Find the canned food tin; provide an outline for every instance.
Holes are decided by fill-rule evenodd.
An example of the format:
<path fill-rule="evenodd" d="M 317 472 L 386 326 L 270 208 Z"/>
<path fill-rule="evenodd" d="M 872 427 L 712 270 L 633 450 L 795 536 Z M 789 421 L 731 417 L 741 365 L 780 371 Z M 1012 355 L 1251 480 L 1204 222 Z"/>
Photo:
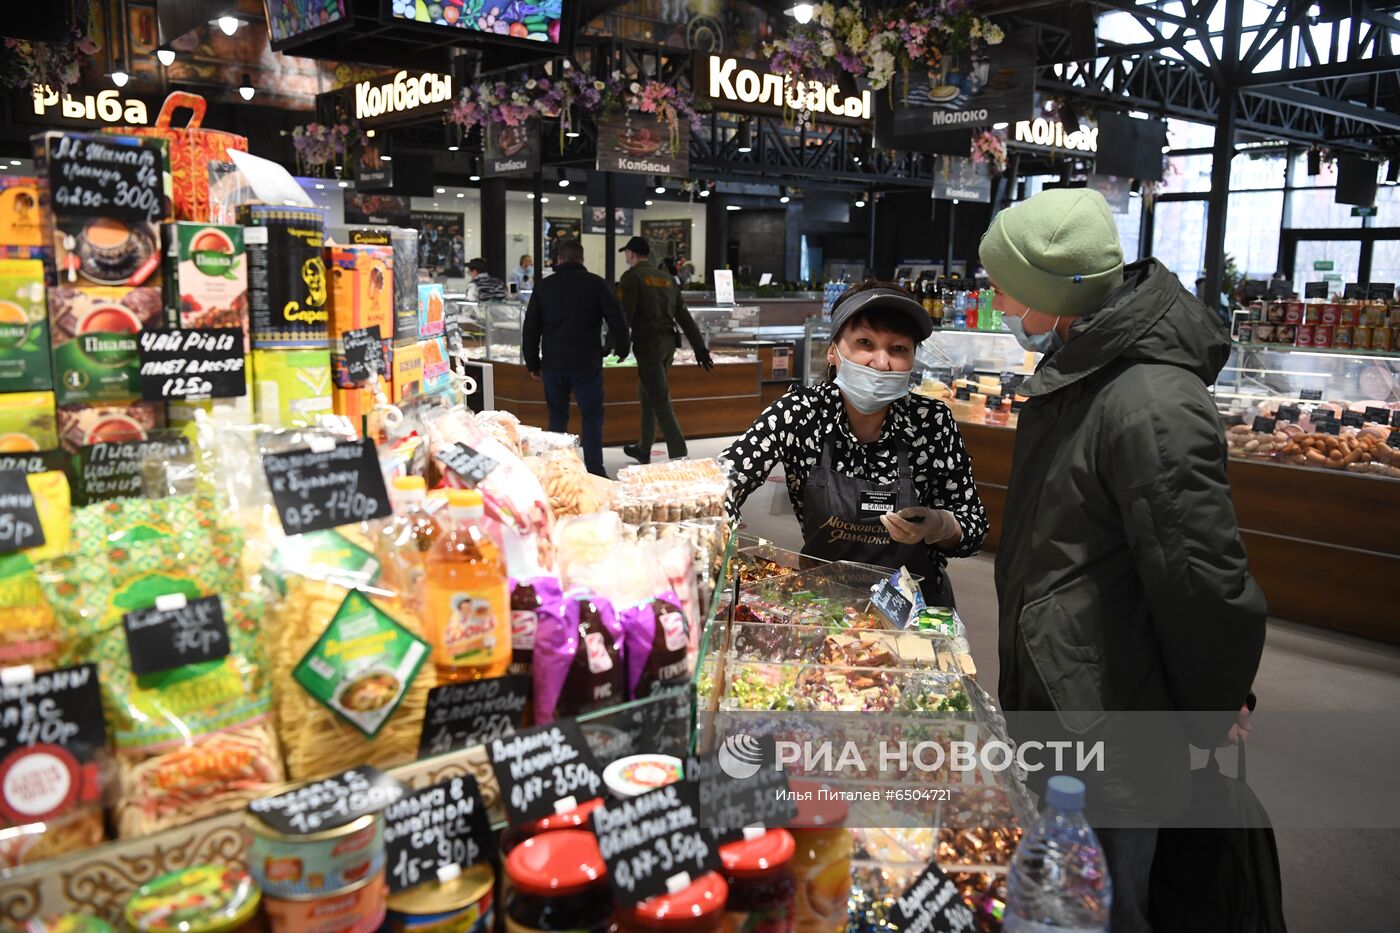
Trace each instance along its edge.
<path fill-rule="evenodd" d="M 335 893 L 310 898 L 294 899 L 262 898 L 271 933 L 375 933 L 385 920 L 387 887 L 383 870 L 371 877 Z"/>
<path fill-rule="evenodd" d="M 1388 324 L 1393 328 L 1400 327 L 1400 304 L 1389 306 L 1388 313 Z M 1386 306 L 1377 306 L 1383 308 Z"/>
<path fill-rule="evenodd" d="M 1305 313 L 1303 303 L 1294 301 L 1296 302 L 1286 302 L 1283 306 L 1284 309 L 1282 322 L 1290 324 L 1300 324 L 1305 322 Z"/>
<path fill-rule="evenodd" d="M 1353 305 L 1337 305 L 1337 309 L 1338 325 L 1344 325 L 1355 326 L 1359 323 L 1360 309 Z"/>
<path fill-rule="evenodd" d="M 267 896 L 282 899 L 317 897 L 339 893 L 381 872 L 384 866 L 385 852 L 381 824 L 377 814 L 367 814 L 343 826 L 322 832 L 302 835 L 283 834 L 269 827 L 250 813 L 247 818 L 251 838 L 248 851 L 249 870 Z"/>
<path fill-rule="evenodd" d="M 249 873 L 240 869 L 211 864 L 194 866 L 160 876 L 137 889 L 125 906 L 124 915 L 127 929 L 134 931 L 177 930 L 183 933 L 234 933 L 254 929 L 261 899 L 260 893 Z"/>
<path fill-rule="evenodd" d="M 1394 329 L 1383 327 L 1378 327 L 1373 330 L 1372 337 L 1372 345 L 1371 349 L 1381 351 L 1390 351 L 1395 347 L 1394 334 L 1394 330 L 1400 330 L 1400 328 Z"/>
<path fill-rule="evenodd" d="M 1248 322 L 1241 322 L 1238 328 L 1238 339 L 1240 343 L 1247 344 L 1254 342 L 1254 332 L 1255 324 Z"/>
<path fill-rule="evenodd" d="M 1284 303 L 1280 302 L 1273 302 L 1265 305 L 1265 320 L 1270 323 L 1279 324 L 1283 323 L 1285 314 Z"/>
<path fill-rule="evenodd" d="M 1361 325 L 1357 325 L 1353 330 L 1353 349 L 1370 349 L 1372 342 L 1373 327 Z"/>
<path fill-rule="evenodd" d="M 1323 308 L 1320 304 L 1312 303 L 1304 306 L 1302 319 L 1299 323 L 1317 324 L 1322 322 Z"/>
<path fill-rule="evenodd" d="M 1371 327 L 1380 326 L 1386 324 L 1385 317 L 1385 310 L 1384 306 L 1369 305 L 1359 307 L 1358 311 L 1359 315 L 1359 323 L 1365 326 Z"/>
<path fill-rule="evenodd" d="M 1301 324 L 1296 327 L 1296 333 L 1294 345 L 1300 347 L 1313 347 L 1313 338 L 1314 326 L 1309 324 Z"/>
<path fill-rule="evenodd" d="M 1353 346 L 1354 332 L 1354 327 L 1350 325 L 1337 325 L 1334 329 L 1332 342 L 1334 348 L 1345 349 L 1351 349 Z"/>
<path fill-rule="evenodd" d="M 1275 330 L 1275 343 L 1294 345 L 1299 325 L 1278 324 Z"/>
<path fill-rule="evenodd" d="M 1318 323 L 1334 326 L 1339 323 L 1340 311 L 1340 306 L 1336 304 L 1324 304 L 1320 306 L 1320 315 Z"/>
<path fill-rule="evenodd" d="M 1260 302 L 1253 302 L 1248 306 L 1247 313 L 1247 319 L 1251 322 L 1257 322 L 1265 319 L 1264 307 L 1264 303 Z"/>
<path fill-rule="evenodd" d="M 1324 324 L 1318 324 L 1313 327 L 1312 345 L 1316 348 L 1331 348 L 1333 342 L 1334 330 L 1333 326 Z"/>
<path fill-rule="evenodd" d="M 479 863 L 447 881 L 431 881 L 391 895 L 388 900 L 387 926 L 391 933 L 487 933 L 492 929 L 494 917 L 493 902 L 494 872 L 489 863 Z"/>

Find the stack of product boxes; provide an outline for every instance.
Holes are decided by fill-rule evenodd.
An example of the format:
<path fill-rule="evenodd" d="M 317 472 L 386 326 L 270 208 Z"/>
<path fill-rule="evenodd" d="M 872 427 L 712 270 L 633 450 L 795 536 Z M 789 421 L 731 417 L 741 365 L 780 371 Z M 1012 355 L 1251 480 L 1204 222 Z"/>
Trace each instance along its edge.
<path fill-rule="evenodd" d="M 393 291 L 394 287 L 394 252 L 390 245 L 347 245 L 329 247 L 325 250 L 331 279 L 329 328 L 331 341 L 331 361 L 333 377 L 332 398 L 335 412 L 362 426 L 374 405 L 374 380 L 358 383 L 352 380 L 345 355 L 344 338 L 347 332 L 372 328 L 379 332 L 386 370 L 377 374 L 381 378 L 389 378 L 394 329 Z M 388 397 L 390 383 L 384 382 L 382 390 Z"/>
<path fill-rule="evenodd" d="M 29 452 L 57 448 L 57 430 L 49 348 L 46 291 L 42 258 L 44 251 L 37 178 L 9 176 L 0 178 L 0 453 Z"/>

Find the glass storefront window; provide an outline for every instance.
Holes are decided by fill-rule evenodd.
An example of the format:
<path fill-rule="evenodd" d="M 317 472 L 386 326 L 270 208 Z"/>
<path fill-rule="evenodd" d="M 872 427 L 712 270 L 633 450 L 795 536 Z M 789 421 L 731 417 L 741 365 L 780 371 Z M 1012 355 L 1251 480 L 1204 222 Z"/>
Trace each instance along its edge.
<path fill-rule="evenodd" d="M 1207 203 L 1203 200 L 1158 202 L 1155 207 L 1153 253 L 1194 294 L 1196 278 L 1202 273 L 1203 265 Z"/>
<path fill-rule="evenodd" d="M 1285 184 L 1285 169 L 1287 160 L 1282 152 L 1254 153 L 1247 151 L 1239 154 L 1232 160 L 1230 185 L 1231 191 L 1266 189 L 1282 189 Z"/>
<path fill-rule="evenodd" d="M 1400 185 L 1390 185 L 1382 184 L 1378 187 L 1375 202 L 1377 209 L 1377 216 L 1372 221 L 1372 225 L 1378 227 L 1400 226 Z M 1380 279 L 1380 281 L 1389 281 L 1389 279 Z"/>
<path fill-rule="evenodd" d="M 1124 214 L 1113 214 L 1115 219 L 1124 256 L 1125 263 L 1132 263 L 1141 257 L 1141 235 L 1142 201 L 1141 197 L 1129 197 L 1129 211 Z"/>
<path fill-rule="evenodd" d="M 1169 157 L 1169 173 L 1165 179 L 1164 190 L 1168 192 L 1201 192 L 1210 190 L 1212 158 L 1208 153 L 1195 155 L 1173 156 Z"/>
<path fill-rule="evenodd" d="M 1383 282 L 1396 283 L 1400 282 L 1400 240 L 1392 239 L 1378 240 L 1374 241 L 1370 277 L 1370 282 L 1374 283 Z M 1398 190 L 1392 187 L 1390 191 Z"/>
<path fill-rule="evenodd" d="M 1361 218 L 1352 217 L 1350 205 L 1335 204 L 1335 191 L 1331 189 L 1309 189 L 1289 191 L 1286 203 L 1283 226 L 1287 228 L 1358 228 L 1362 226 Z"/>
<path fill-rule="evenodd" d="M 1329 281 L 1329 294 L 1340 294 L 1345 283 L 1358 281 L 1361 245 L 1360 240 L 1300 240 L 1297 245 L 1293 275 L 1294 287 L 1300 295 L 1304 293 L 1304 286 L 1306 282 Z M 1315 268 L 1318 263 L 1324 264 L 1324 269 Z M 1331 264 L 1330 268 L 1325 268 L 1327 263 Z"/>
<path fill-rule="evenodd" d="M 1320 166 L 1320 174 L 1316 176 L 1309 176 L 1307 169 L 1307 156 L 1305 150 L 1294 155 L 1293 171 L 1291 185 L 1298 188 L 1311 187 L 1334 187 L 1337 183 L 1335 163 L 1322 162 Z"/>
<path fill-rule="evenodd" d="M 1277 268 L 1284 193 L 1280 191 L 1258 191 L 1231 194 L 1226 219 L 1225 252 L 1234 257 L 1237 266 L 1242 273 L 1251 278 L 1269 278 Z"/>

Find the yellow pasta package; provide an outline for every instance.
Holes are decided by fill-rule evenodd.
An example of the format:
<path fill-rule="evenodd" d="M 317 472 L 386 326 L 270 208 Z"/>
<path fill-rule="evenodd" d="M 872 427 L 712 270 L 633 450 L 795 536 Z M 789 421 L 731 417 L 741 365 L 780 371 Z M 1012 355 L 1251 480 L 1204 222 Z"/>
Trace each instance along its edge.
<path fill-rule="evenodd" d="M 0 667 L 28 665 L 38 672 L 51 670 L 59 664 L 63 651 L 63 638 L 55 616 L 33 570 L 36 562 L 61 555 L 68 549 L 70 541 L 70 518 L 69 487 L 66 475 L 60 471 L 47 471 L 28 475 L 26 479 L 34 499 L 45 541 L 42 546 L 0 556 Z"/>

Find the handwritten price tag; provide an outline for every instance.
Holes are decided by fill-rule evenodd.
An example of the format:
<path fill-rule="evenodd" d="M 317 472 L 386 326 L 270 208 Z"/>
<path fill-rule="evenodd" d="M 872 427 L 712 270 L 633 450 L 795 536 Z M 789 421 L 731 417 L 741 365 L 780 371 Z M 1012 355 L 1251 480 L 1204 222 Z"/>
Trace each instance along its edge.
<path fill-rule="evenodd" d="M 263 454 L 263 468 L 285 533 L 295 535 L 388 516 L 392 511 L 373 442 L 366 440 L 341 442 L 326 450 L 303 448 L 282 452 L 271 452 Z"/>
<path fill-rule="evenodd" d="M 514 825 L 531 822 L 556 813 L 556 806 L 571 800 L 581 803 L 598 795 L 602 782 L 594 758 L 575 720 L 563 720 L 492 741 L 488 747 L 489 756 L 499 783 L 509 822 Z"/>
<path fill-rule="evenodd" d="M 486 808 L 475 779 L 470 774 L 449 779 L 405 796 L 386 807 L 383 812 L 384 840 L 387 849 L 388 883 L 392 893 L 435 879 L 438 868 L 451 865 L 468 867 L 490 857 L 494 838 Z"/>
<path fill-rule="evenodd" d="M 273 829 L 286 834 L 305 834 L 338 828 L 370 813 L 378 812 L 404 795 L 404 788 L 399 782 L 373 767 L 365 765 L 299 787 L 279 795 L 256 799 L 249 804 L 249 811 Z"/>
<path fill-rule="evenodd" d="M 45 540 L 33 494 L 28 485 L 25 472 L 0 470 L 0 554 L 10 553 L 18 550 L 38 547 L 44 544 Z"/>
<path fill-rule="evenodd" d="M 662 787 L 628 800 L 610 803 L 592 813 L 593 826 L 617 902 L 635 904 L 645 899 L 684 888 L 694 879 L 721 867 L 717 850 L 711 844 L 712 834 L 700 824 L 698 790 L 694 784 L 683 782 Z"/>
<path fill-rule="evenodd" d="M 532 678 L 528 675 L 516 675 L 436 686 L 429 691 L 419 746 L 419 759 L 493 741 L 512 734 L 522 725 L 525 709 L 532 695 Z"/>
<path fill-rule="evenodd" d="M 210 596 L 188 601 L 182 595 L 163 606 L 159 599 L 155 607 L 134 611 L 124 615 L 123 621 L 133 674 L 139 676 L 168 670 L 190 664 L 218 659 L 229 655 L 230 645 L 221 602 L 219 596 Z"/>

